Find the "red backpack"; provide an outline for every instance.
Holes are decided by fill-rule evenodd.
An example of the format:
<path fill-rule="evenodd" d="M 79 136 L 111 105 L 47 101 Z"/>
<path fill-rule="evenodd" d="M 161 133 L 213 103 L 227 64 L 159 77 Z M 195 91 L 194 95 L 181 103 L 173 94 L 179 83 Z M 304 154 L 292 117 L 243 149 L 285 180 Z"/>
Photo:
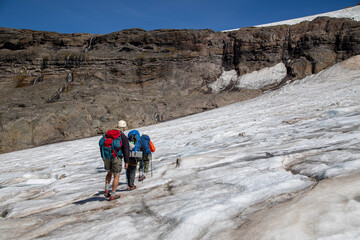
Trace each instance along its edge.
<path fill-rule="evenodd" d="M 112 159 L 118 156 L 122 156 L 121 146 L 122 148 L 121 132 L 118 130 L 108 130 L 104 136 L 100 139 L 99 144 L 101 152 L 101 155 L 103 159 Z"/>

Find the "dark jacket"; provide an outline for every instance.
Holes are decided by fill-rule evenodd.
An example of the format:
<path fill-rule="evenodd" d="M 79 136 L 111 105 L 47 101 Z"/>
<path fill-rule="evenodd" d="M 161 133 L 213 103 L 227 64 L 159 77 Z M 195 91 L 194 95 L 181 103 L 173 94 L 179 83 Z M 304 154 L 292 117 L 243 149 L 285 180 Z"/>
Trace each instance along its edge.
<path fill-rule="evenodd" d="M 129 155 L 130 157 L 129 148 L 129 142 L 127 137 L 122 131 L 121 133 L 122 145 L 121 149 L 123 153 L 124 161 L 125 163 L 129 163 Z"/>

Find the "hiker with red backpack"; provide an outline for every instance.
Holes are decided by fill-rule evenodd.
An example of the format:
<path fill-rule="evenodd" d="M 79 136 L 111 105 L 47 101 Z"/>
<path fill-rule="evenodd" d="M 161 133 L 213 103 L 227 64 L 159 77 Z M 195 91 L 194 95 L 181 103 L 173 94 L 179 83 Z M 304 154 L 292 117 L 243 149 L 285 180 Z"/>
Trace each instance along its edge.
<path fill-rule="evenodd" d="M 105 186 L 104 195 L 109 201 L 120 198 L 120 195 L 116 195 L 116 190 L 118 186 L 119 182 L 120 173 L 122 170 L 122 158 L 124 159 L 125 165 L 125 169 L 129 168 L 128 167 L 129 159 L 129 144 L 128 140 L 126 136 L 123 132 L 127 126 L 126 122 L 124 120 L 120 120 L 117 125 L 113 130 L 108 130 L 104 136 L 100 139 L 99 143 L 101 156 L 104 162 L 104 167 L 108 172 L 105 179 Z M 114 176 L 112 185 L 110 184 L 113 174 Z M 110 187 L 112 187 L 112 191 L 110 194 Z"/>
<path fill-rule="evenodd" d="M 151 140 L 149 136 L 145 134 L 142 134 L 140 141 L 141 146 L 140 148 L 142 152 L 142 160 L 139 165 L 139 181 L 143 181 L 145 179 L 149 169 L 149 163 L 151 159 L 152 161 L 152 152 L 156 151 L 155 150 L 155 147 Z M 142 170 L 142 175 L 141 173 Z"/>

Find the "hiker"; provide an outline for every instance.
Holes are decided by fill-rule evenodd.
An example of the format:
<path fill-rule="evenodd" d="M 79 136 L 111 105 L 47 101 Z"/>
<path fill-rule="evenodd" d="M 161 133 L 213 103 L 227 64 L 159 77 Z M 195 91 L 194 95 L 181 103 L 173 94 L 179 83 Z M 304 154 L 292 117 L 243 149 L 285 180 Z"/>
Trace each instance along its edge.
<path fill-rule="evenodd" d="M 152 158 L 152 152 L 156 151 L 155 150 L 155 147 L 151 140 L 149 136 L 145 134 L 143 134 L 140 139 L 141 146 L 140 148 L 142 152 L 142 160 L 140 161 L 139 168 L 139 181 L 143 181 L 146 177 L 146 173 L 148 173 L 149 167 L 149 163 Z"/>
<path fill-rule="evenodd" d="M 141 159 L 142 155 L 140 151 L 141 144 L 140 143 L 140 134 L 137 130 L 133 130 L 128 133 L 128 137 L 130 150 L 130 156 L 129 161 L 128 168 L 126 172 L 128 185 L 130 191 L 136 189 L 136 185 L 134 185 L 136 172 L 137 166 L 137 162 Z"/>
<path fill-rule="evenodd" d="M 122 170 L 122 158 L 124 158 L 125 165 L 125 169 L 129 168 L 128 167 L 129 157 L 129 144 L 128 140 L 126 136 L 123 132 L 127 126 L 126 121 L 120 120 L 115 128 L 112 130 L 107 131 L 105 135 L 100 139 L 99 144 L 100 148 L 101 156 L 104 162 L 104 167 L 108 172 L 105 179 L 105 186 L 104 195 L 109 201 L 120 198 L 120 195 L 116 195 L 116 190 L 118 186 L 119 182 L 120 173 Z M 114 176 L 112 186 L 110 185 L 111 181 L 113 174 Z M 109 192 L 111 186 L 112 188 L 112 193 Z"/>

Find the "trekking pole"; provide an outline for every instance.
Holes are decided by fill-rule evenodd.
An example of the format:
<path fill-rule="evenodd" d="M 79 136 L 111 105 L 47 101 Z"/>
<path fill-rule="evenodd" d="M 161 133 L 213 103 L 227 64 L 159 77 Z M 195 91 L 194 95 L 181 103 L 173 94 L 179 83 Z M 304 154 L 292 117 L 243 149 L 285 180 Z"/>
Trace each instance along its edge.
<path fill-rule="evenodd" d="M 151 177 L 153 177 L 153 173 L 152 162 L 152 153 L 151 155 Z"/>
<path fill-rule="evenodd" d="M 142 157 L 142 182 L 143 184 L 144 174 L 144 160 Z"/>

